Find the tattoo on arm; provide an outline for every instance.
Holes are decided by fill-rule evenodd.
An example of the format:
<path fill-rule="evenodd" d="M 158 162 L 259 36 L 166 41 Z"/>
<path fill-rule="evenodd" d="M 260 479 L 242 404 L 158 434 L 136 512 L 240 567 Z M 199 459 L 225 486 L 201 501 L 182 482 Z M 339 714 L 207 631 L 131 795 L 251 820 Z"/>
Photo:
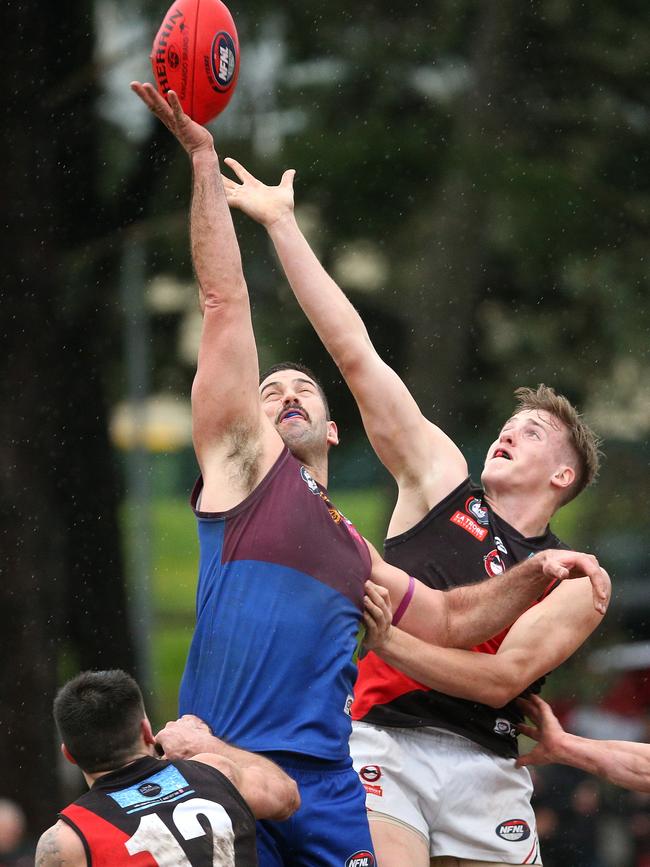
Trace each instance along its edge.
<path fill-rule="evenodd" d="M 70 859 L 66 859 L 62 853 L 58 837 L 58 829 L 54 826 L 44 832 L 38 843 L 35 858 L 35 867 L 64 867 L 72 863 Z"/>

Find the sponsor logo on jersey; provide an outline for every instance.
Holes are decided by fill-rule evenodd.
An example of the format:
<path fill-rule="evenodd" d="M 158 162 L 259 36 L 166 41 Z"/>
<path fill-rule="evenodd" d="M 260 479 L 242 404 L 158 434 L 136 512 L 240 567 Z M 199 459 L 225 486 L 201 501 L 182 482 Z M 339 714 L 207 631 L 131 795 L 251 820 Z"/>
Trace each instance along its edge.
<path fill-rule="evenodd" d="M 526 839 L 530 837 L 530 828 L 527 822 L 521 819 L 512 819 L 501 823 L 495 830 L 495 833 L 502 839 L 509 842 L 518 842 Z"/>
<path fill-rule="evenodd" d="M 463 529 L 479 541 L 483 541 L 486 537 L 488 533 L 488 530 L 482 527 L 471 517 L 465 513 L 458 510 L 451 516 L 450 521 Z"/>
<path fill-rule="evenodd" d="M 117 791 L 107 793 L 119 806 L 129 814 L 150 808 L 154 805 L 173 802 L 187 797 L 195 792 L 179 770 L 172 763 L 161 771 L 154 774 L 141 782 Z"/>
<path fill-rule="evenodd" d="M 505 736 L 516 737 L 517 735 L 516 727 L 508 719 L 502 718 L 496 718 L 493 731 L 498 735 Z"/>
<path fill-rule="evenodd" d="M 484 525 L 488 525 L 489 519 L 487 508 L 483 505 L 481 501 L 475 497 L 471 497 L 466 501 L 465 508 L 466 512 L 475 518 L 478 523 Z"/>
<path fill-rule="evenodd" d="M 484 556 L 484 564 L 487 574 L 491 576 L 497 576 L 503 574 L 506 570 L 504 562 L 499 552 L 495 549 L 494 549 Z"/>
<path fill-rule="evenodd" d="M 146 782 L 138 787 L 138 791 L 143 795 L 147 797 L 153 797 L 157 795 L 162 791 L 161 786 L 155 783 L 150 782 Z"/>
<path fill-rule="evenodd" d="M 505 545 L 502 540 L 499 536 L 495 536 L 494 539 L 496 546 L 499 551 L 505 555 L 507 555 L 508 551 Z"/>
<path fill-rule="evenodd" d="M 374 855 L 366 850 L 362 850 L 355 853 L 347 858 L 345 862 L 345 867 L 374 867 L 375 863 Z"/>
<path fill-rule="evenodd" d="M 376 765 L 367 765 L 362 767 L 359 773 L 361 777 L 365 782 L 374 783 L 380 779 L 382 774 L 380 766 Z"/>
<path fill-rule="evenodd" d="M 303 480 L 306 484 L 312 494 L 319 495 L 321 493 L 317 483 L 306 468 L 303 466 L 301 466 L 300 473 Z"/>

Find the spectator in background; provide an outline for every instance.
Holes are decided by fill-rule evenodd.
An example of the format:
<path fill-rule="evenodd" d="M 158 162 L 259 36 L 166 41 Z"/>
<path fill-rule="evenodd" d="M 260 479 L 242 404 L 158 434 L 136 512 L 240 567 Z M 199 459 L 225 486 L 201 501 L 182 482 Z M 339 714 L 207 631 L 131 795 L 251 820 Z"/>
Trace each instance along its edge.
<path fill-rule="evenodd" d="M 26 836 L 26 820 L 22 809 L 13 801 L 3 798 L 0 802 L 0 867 L 31 867 L 34 862 L 35 845 Z"/>

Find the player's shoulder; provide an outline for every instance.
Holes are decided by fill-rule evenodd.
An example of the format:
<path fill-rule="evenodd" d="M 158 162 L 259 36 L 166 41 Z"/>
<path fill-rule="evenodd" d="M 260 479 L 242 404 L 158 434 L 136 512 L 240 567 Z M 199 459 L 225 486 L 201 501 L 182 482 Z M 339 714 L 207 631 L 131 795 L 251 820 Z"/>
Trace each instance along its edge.
<path fill-rule="evenodd" d="M 35 859 L 35 867 L 86 867 L 87 861 L 85 849 L 79 836 L 64 820 L 59 820 L 42 834 L 38 842 Z"/>

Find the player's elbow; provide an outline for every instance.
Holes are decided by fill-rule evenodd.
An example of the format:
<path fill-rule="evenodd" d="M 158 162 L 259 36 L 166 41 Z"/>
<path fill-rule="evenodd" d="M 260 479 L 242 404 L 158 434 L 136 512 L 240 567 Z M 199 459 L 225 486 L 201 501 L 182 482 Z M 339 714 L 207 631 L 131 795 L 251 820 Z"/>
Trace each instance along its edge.
<path fill-rule="evenodd" d="M 343 330 L 340 334 L 339 346 L 336 352 L 336 363 L 343 377 L 347 382 L 364 377 L 367 370 L 368 359 L 376 353 L 364 328 L 364 333 L 349 335 Z"/>
<path fill-rule="evenodd" d="M 288 778 L 277 785 L 272 792 L 268 793 L 267 803 L 265 808 L 256 812 L 257 818 L 262 818 L 271 819 L 277 821 L 283 821 L 291 817 L 297 810 L 300 807 L 301 801 L 298 787 L 294 780 Z"/>
<path fill-rule="evenodd" d="M 484 693 L 480 701 L 485 704 L 494 709 L 499 709 L 504 707 L 517 698 L 526 688 L 530 684 L 527 680 L 516 672 L 500 671 L 496 671 L 495 676 L 485 680 L 484 688 Z"/>

